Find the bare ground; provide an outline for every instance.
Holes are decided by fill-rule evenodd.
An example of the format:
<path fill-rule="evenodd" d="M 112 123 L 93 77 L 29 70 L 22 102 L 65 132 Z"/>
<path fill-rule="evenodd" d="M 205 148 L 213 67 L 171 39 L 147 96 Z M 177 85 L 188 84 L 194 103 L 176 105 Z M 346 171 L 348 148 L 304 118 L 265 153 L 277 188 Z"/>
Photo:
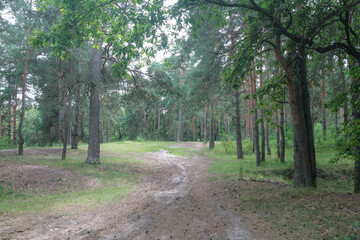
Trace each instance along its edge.
<path fill-rule="evenodd" d="M 213 174 L 206 172 L 212 161 L 197 155 L 196 150 L 205 146 L 200 143 L 182 143 L 173 145 L 177 148 L 191 148 L 194 152 L 192 157 L 181 157 L 170 154 L 164 150 L 158 152 L 137 154 L 137 157 L 143 159 L 150 170 L 144 177 L 143 181 L 129 197 L 113 203 L 101 206 L 98 209 L 70 215 L 35 213 L 18 216 L 6 215 L 0 216 L 0 236 L 4 239 L 237 239 L 282 239 L 273 229 L 269 223 L 263 222 L 250 215 L 243 215 L 237 198 L 230 197 L 226 181 L 206 181 Z M 48 172 L 52 172 L 57 178 L 64 175 L 71 179 L 71 173 L 46 167 L 42 169 L 30 166 L 22 166 L 22 171 Z"/>

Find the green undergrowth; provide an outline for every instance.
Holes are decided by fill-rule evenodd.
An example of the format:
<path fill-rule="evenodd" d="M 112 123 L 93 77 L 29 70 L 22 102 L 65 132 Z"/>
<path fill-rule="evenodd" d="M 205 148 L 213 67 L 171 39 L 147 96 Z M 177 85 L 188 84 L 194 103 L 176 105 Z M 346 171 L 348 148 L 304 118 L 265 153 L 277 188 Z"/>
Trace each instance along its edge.
<path fill-rule="evenodd" d="M 136 157 L 136 153 L 151 152 L 155 152 L 161 149 L 167 149 L 172 143 L 156 142 L 120 142 L 118 143 L 101 144 L 101 165 L 93 165 L 85 164 L 87 149 L 87 145 L 80 146 L 79 150 L 73 150 L 69 149 L 66 161 L 61 160 L 61 151 L 55 155 L 40 155 L 34 154 L 21 156 L 13 155 L 0 157 L 0 164 L 36 165 L 50 167 L 55 169 L 73 172 L 76 178 L 83 179 L 94 182 L 94 186 L 75 191 L 64 185 L 64 191 L 53 193 L 47 193 L 43 191 L 26 191 L 22 189 L 15 189 L 10 183 L 0 182 L 0 212 L 10 212 L 14 213 L 47 211 L 52 212 L 62 209 L 62 212 L 74 212 L 73 208 L 78 209 L 91 207 L 95 207 L 101 204 L 120 199 L 127 195 L 139 182 L 142 174 L 147 174 L 144 166 L 144 162 Z M 182 153 L 179 149 L 178 154 Z"/>
<path fill-rule="evenodd" d="M 293 149 L 291 144 L 286 145 L 285 158 L 285 162 L 281 163 L 276 151 L 276 140 L 270 141 L 271 149 L 271 155 L 266 154 L 264 163 L 263 161 L 259 167 L 256 166 L 256 157 L 252 150 L 252 143 L 248 140 L 243 140 L 244 159 L 237 159 L 235 141 L 222 142 L 218 142 L 213 150 L 203 149 L 203 154 L 207 157 L 215 160 L 212 165 L 209 171 L 217 174 L 223 178 L 246 178 L 252 180 L 275 179 L 285 183 L 292 184 L 293 172 Z M 315 144 L 316 150 L 316 157 L 318 176 L 318 188 L 324 190 L 332 191 L 351 192 L 353 188 L 353 160 L 342 158 L 338 158 L 338 151 L 334 141 L 328 140 Z"/>
<path fill-rule="evenodd" d="M 209 171 L 215 174 L 206 181 L 215 181 L 222 180 L 229 184 L 229 198 L 235 198 L 239 210 L 244 214 L 249 214 L 272 224 L 283 239 L 342 239 L 347 240 L 360 239 L 360 225 L 359 221 L 360 201 L 359 196 L 353 193 L 353 160 L 339 157 L 339 151 L 334 140 L 319 140 L 315 141 L 317 168 L 317 189 L 296 189 L 292 188 L 293 172 L 293 153 L 292 144 L 286 145 L 285 163 L 281 163 L 276 153 L 276 140 L 270 140 L 272 155 L 266 155 L 266 160 L 257 168 L 255 155 L 252 151 L 252 143 L 246 139 L 243 143 L 244 151 L 244 159 L 237 159 L 235 141 L 217 142 L 213 150 L 204 149 L 202 154 L 214 160 Z"/>

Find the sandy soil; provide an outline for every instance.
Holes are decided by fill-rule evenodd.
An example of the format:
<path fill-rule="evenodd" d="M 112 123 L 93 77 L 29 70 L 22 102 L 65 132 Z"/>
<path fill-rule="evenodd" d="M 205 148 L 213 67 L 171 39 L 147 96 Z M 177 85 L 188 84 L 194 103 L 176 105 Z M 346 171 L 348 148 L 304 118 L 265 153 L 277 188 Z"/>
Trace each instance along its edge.
<path fill-rule="evenodd" d="M 177 148 L 190 148 L 195 152 L 187 157 L 181 157 L 170 154 L 164 150 L 153 153 L 143 153 L 136 156 L 146 162 L 151 174 L 145 175 L 143 183 L 125 199 L 114 203 L 102 206 L 99 209 L 72 215 L 27 214 L 19 216 L 2 216 L 3 222 L 0 226 L 0 236 L 4 239 L 237 239 L 281 239 L 272 229 L 269 224 L 260 221 L 251 216 L 242 215 L 239 204 L 236 199 L 229 197 L 226 181 L 206 181 L 213 174 L 206 172 L 212 161 L 196 154 L 196 150 L 203 147 L 203 143 L 180 143 L 173 146 Z"/>

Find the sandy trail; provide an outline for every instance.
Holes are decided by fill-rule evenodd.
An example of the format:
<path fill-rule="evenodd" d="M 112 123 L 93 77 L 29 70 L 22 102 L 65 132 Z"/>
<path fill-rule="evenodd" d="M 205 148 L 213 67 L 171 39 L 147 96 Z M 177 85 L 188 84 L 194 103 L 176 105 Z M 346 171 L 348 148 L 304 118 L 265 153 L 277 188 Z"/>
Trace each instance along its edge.
<path fill-rule="evenodd" d="M 0 225 L 0 231 L 10 231 L 3 226 L 16 226 L 8 233 L 9 239 L 237 239 L 255 239 L 250 232 L 246 230 L 240 217 L 230 207 L 222 197 L 222 189 L 216 184 L 205 180 L 212 175 L 206 171 L 210 167 L 211 160 L 197 155 L 196 151 L 204 146 L 200 143 L 180 143 L 173 146 L 177 148 L 187 147 L 192 149 L 193 156 L 181 157 L 170 154 L 164 150 L 153 153 L 146 153 L 138 154 L 137 157 L 143 159 L 149 167 L 154 169 L 154 173 L 144 177 L 144 182 L 128 197 L 120 201 L 100 207 L 100 209 L 89 212 L 65 216 L 60 215 L 52 216 L 40 214 L 27 214 L 11 219 L 6 223 Z"/>

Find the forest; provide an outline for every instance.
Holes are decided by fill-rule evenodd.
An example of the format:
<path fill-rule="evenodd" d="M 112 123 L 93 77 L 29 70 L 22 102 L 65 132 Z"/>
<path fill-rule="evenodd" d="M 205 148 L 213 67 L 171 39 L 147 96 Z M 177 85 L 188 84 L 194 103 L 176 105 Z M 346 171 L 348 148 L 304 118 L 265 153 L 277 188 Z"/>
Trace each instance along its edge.
<path fill-rule="evenodd" d="M 2 0 L 0 4 L 0 219 L 0 237 L 4 239 L 109 239 L 360 239 L 360 1 L 352 0 L 130 0 Z M 34 223 L 25 224 L 30 217 Z"/>

